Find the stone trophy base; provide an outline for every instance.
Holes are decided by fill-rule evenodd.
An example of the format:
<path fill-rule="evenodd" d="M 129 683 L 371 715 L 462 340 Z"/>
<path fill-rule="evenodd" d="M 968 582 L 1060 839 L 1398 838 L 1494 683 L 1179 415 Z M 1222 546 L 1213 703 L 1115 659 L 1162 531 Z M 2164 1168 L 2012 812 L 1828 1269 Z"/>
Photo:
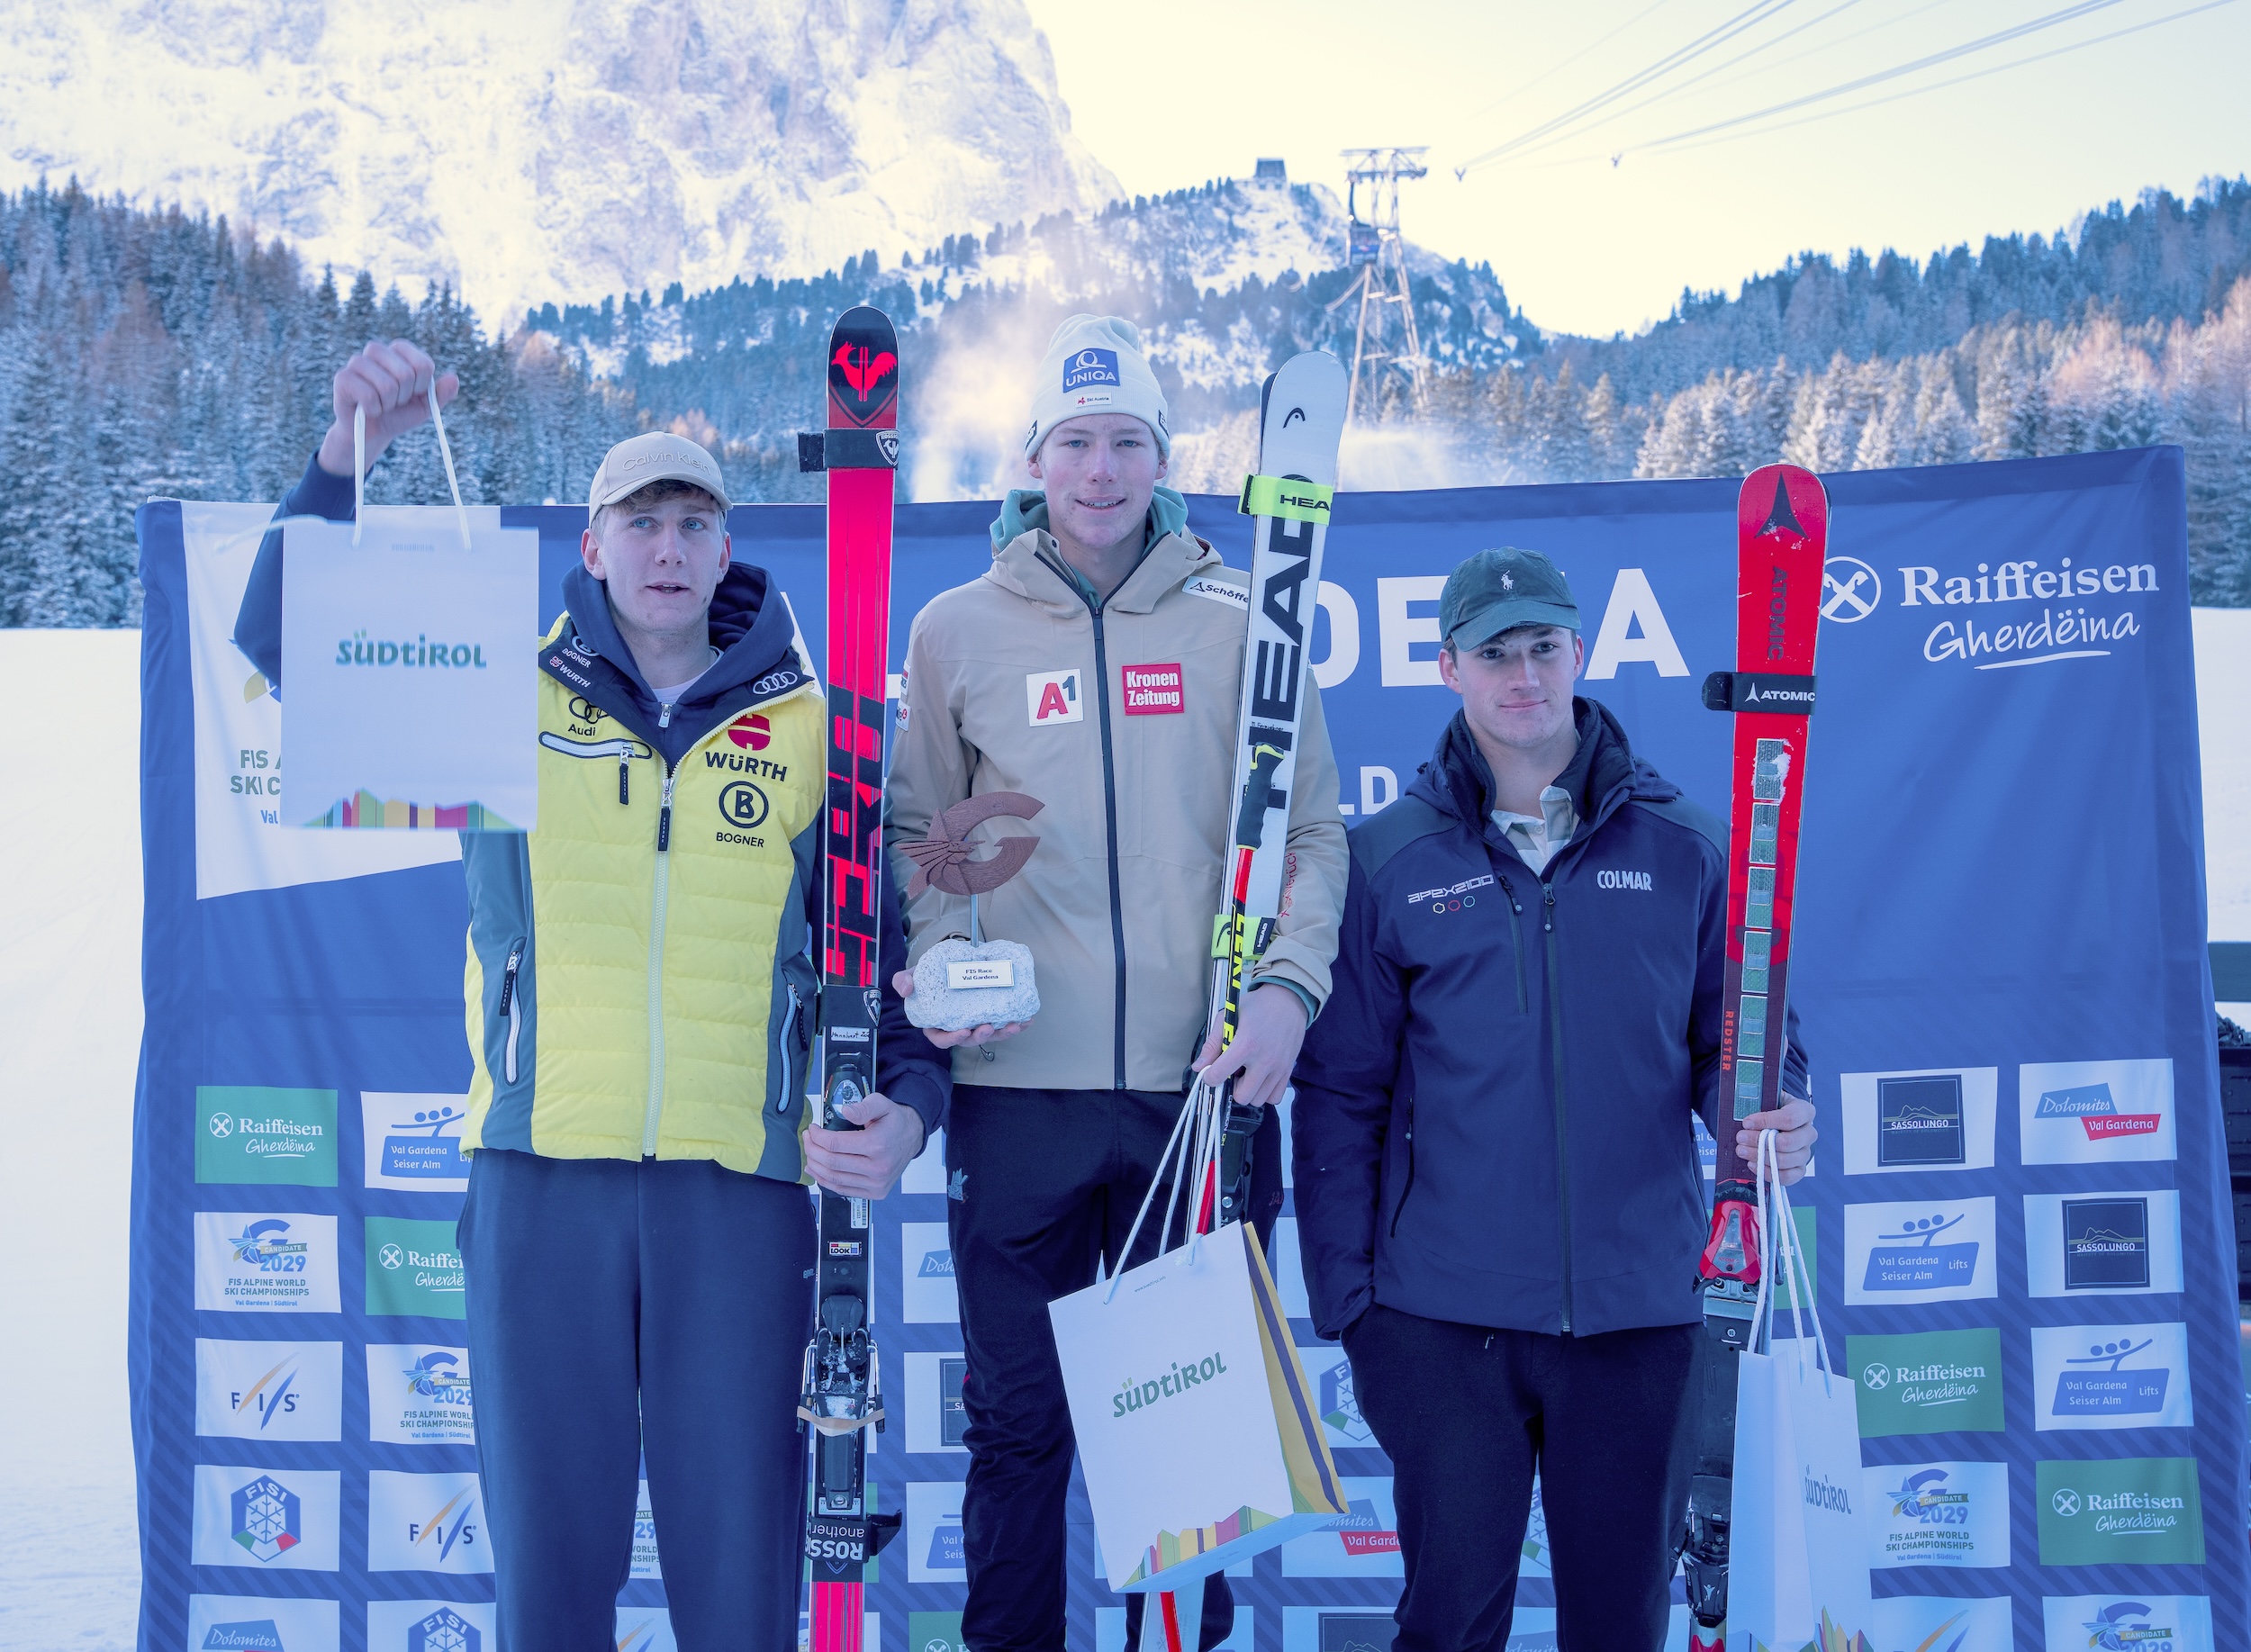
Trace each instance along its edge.
<path fill-rule="evenodd" d="M 907 1016 L 916 1026 L 956 1032 L 988 1025 L 999 1025 L 1028 1020 L 1040 1009 L 1030 949 L 1019 943 L 1000 940 L 975 943 L 957 937 L 936 942 L 918 959 L 914 970 L 914 992 L 904 1001 Z"/>

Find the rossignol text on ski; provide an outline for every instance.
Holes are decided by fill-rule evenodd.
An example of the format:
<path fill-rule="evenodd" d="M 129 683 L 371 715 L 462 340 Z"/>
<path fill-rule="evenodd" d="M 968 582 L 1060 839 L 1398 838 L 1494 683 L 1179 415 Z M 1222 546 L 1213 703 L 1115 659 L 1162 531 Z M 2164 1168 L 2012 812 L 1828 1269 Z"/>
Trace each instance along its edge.
<path fill-rule="evenodd" d="M 832 329 L 827 360 L 827 427 L 823 438 L 800 441 L 800 465 L 827 471 L 827 690 L 828 715 L 818 1068 L 811 1101 L 825 1129 L 855 1129 L 839 1110 L 873 1091 L 881 988 L 879 931 L 888 641 L 899 379 L 896 330 L 883 312 L 863 306 L 846 311 Z M 872 1219 L 868 1199 L 819 1194 L 817 1325 L 806 1355 L 800 1424 L 810 1424 L 814 1464 L 804 1551 L 811 1566 L 811 1652 L 863 1652 L 863 1582 L 866 1562 L 899 1528 L 899 1513 L 872 1514 L 866 1494 L 866 1428 L 884 1426 L 879 1361 L 870 1323 Z"/>
<path fill-rule="evenodd" d="M 1709 675 L 1702 689 L 1706 707 L 1733 714 L 1725 978 L 1720 1084 L 1722 1101 L 1736 1120 L 1776 1107 L 1784 1063 L 1790 936 L 1809 723 L 1815 703 L 1814 664 L 1829 513 L 1827 496 L 1817 476 L 1800 467 L 1775 464 L 1752 472 L 1739 492 L 1736 668 Z M 1735 1133 L 1722 1118 L 1717 1143 L 1712 1227 L 1698 1268 L 1704 1286 L 1706 1337 L 1700 1341 L 1690 1399 L 1697 1416 L 1697 1442 L 1684 1544 L 1692 1652 L 1721 1652 L 1726 1615 L 1738 1358 L 1746 1348 L 1760 1274 L 1753 1172 L 1735 1151 Z"/>

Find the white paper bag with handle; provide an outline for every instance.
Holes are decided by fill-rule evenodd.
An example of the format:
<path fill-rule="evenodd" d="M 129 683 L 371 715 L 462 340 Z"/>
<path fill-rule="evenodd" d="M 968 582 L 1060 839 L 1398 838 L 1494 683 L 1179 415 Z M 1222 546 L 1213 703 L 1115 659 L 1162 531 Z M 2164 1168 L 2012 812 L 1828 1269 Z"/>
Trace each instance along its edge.
<path fill-rule="evenodd" d="M 1772 1343 L 1774 1352 L 1740 1355 L 1727 1623 L 1729 1652 L 1867 1652 L 1873 1616 L 1868 1564 L 1869 1544 L 1854 1383 L 1831 1369 L 1809 1270 L 1799 1245 L 1786 1191 L 1775 1179 L 1774 1132 L 1762 1132 L 1758 1154 L 1759 1221 L 1763 1268 L 1749 1345 L 1755 1349 L 1772 1304 L 1772 1284 L 1777 1270 L 1793 1269 L 1795 1339 Z"/>
<path fill-rule="evenodd" d="M 1279 1296 L 1252 1231 L 1234 1223 L 1194 1238 L 1144 1265 L 1051 1304 L 1050 1312 L 1080 1455 L 1109 1582 L 1120 1591 L 1174 1591 L 1288 1538 L 1324 1529 L 1348 1511 Z M 1182 1154 L 1188 1164 L 1204 1164 L 1203 1154 Z"/>
<path fill-rule="evenodd" d="M 349 524 L 296 518 L 285 522 L 282 709 L 287 763 L 283 819 L 287 825 L 348 828 L 529 830 L 537 825 L 538 539 L 535 529 L 473 525 L 456 486 L 453 508 L 367 508 L 356 487 L 356 518 Z M 454 468 L 440 421 L 437 429 L 450 483 Z"/>

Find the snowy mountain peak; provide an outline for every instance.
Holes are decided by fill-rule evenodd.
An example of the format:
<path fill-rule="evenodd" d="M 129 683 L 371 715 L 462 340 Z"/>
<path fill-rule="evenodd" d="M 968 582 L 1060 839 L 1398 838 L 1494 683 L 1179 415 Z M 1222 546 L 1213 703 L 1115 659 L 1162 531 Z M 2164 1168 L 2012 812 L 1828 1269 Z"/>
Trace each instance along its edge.
<path fill-rule="evenodd" d="M 1117 194 L 1116 181 L 1072 135 L 1047 45 L 1019 0 L 578 0 L 565 17 L 536 0 L 86 0 L 60 9 L 36 0 L 0 1 L 0 185 L 76 175 L 89 190 L 208 208 L 293 242 L 303 257 L 402 282 L 449 281 L 487 316 L 518 313 L 526 303 L 683 284 L 692 291 L 749 274 L 815 273 L 872 247 L 890 259 L 967 228 L 1098 209 Z"/>

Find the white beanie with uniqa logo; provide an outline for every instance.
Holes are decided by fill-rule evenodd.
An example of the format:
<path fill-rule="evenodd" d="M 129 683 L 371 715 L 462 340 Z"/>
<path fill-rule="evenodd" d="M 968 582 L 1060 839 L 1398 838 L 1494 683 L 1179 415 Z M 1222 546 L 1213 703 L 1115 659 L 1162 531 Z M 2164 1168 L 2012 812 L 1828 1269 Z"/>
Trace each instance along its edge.
<path fill-rule="evenodd" d="M 1138 328 L 1122 318 L 1078 314 L 1064 321 L 1054 333 L 1040 367 L 1025 452 L 1034 456 L 1051 430 L 1064 420 L 1086 413 L 1121 413 L 1142 420 L 1153 433 L 1161 456 L 1169 457 L 1171 438 L 1167 401 L 1142 350 Z"/>

